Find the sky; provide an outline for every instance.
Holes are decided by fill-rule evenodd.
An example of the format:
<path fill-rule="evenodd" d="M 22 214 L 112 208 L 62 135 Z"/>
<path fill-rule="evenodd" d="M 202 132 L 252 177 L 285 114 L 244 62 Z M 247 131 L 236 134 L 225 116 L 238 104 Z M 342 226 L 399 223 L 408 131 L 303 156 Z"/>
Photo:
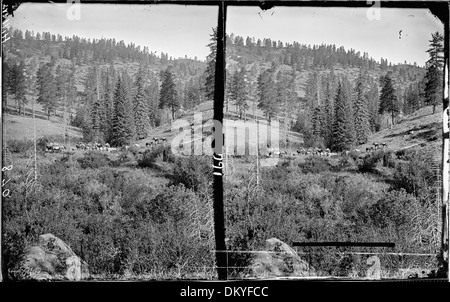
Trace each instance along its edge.
<path fill-rule="evenodd" d="M 418 66 L 423 66 L 428 59 L 427 49 L 432 33 L 438 31 L 444 33 L 443 24 L 426 9 L 403 9 L 381 8 L 378 18 L 365 8 L 283 7 L 274 8 L 264 11 L 254 7 L 228 7 L 227 16 L 227 33 L 233 33 L 240 36 L 247 37 L 264 38 L 291 43 L 295 41 L 305 45 L 335 44 L 338 49 L 342 45 L 346 50 L 352 48 L 362 53 L 366 52 L 378 62 L 382 57 L 393 63 L 404 63 L 405 59 L 409 63 L 417 62 Z M 401 29 L 401 40 L 398 36 Z"/>
<path fill-rule="evenodd" d="M 352 48 L 362 53 L 366 52 L 378 62 L 382 57 L 394 63 L 401 63 L 405 61 L 423 66 L 428 58 L 426 51 L 432 33 L 438 31 L 443 32 L 443 24 L 426 9 L 403 9 L 381 8 L 379 20 L 368 20 L 368 8 L 278 7 L 263 11 L 257 7 L 229 6 L 227 13 L 227 33 L 247 37 L 264 38 L 291 43 L 296 41 L 302 44 L 334 44 L 338 47 L 343 46 L 347 49 Z M 67 4 L 39 3 L 26 3 L 21 5 L 10 20 L 11 26 L 23 30 L 46 31 L 64 36 L 76 35 L 86 38 L 114 38 L 118 41 L 123 40 L 127 43 L 132 42 L 143 47 L 148 46 L 150 51 L 164 52 L 175 58 L 187 56 L 204 60 L 209 52 L 208 45 L 212 28 L 216 26 L 218 9 L 214 6 L 180 5 L 135 5 L 95 4 L 81 3 L 79 7 L 79 20 L 69 20 L 68 13 L 74 12 L 74 6 L 70 8 Z"/>

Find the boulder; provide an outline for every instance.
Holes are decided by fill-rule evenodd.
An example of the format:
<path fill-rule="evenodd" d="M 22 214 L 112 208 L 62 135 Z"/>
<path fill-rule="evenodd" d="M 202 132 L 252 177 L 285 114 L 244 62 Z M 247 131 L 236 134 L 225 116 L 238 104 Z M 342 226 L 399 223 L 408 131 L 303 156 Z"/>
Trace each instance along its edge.
<path fill-rule="evenodd" d="M 302 260 L 294 250 L 288 245 L 282 241 L 276 238 L 267 239 L 264 251 L 260 253 L 255 253 L 250 262 L 250 268 L 251 272 L 249 277 L 254 278 L 292 277 L 297 277 L 316 276 L 315 271 L 306 261 Z"/>
<path fill-rule="evenodd" d="M 73 252 L 69 246 L 60 239 L 51 234 L 44 234 L 39 237 L 39 241 L 36 245 L 28 246 L 25 251 L 24 256 L 19 265 L 19 278 L 33 280 L 66 280 L 77 281 L 89 278 L 89 272 L 87 263 L 82 260 Z"/>

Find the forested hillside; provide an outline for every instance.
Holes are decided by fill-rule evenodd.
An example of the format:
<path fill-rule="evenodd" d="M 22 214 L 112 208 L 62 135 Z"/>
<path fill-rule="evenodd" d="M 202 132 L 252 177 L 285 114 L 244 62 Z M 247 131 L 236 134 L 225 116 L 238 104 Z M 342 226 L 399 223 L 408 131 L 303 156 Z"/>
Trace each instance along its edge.
<path fill-rule="evenodd" d="M 427 105 L 437 105 L 441 100 L 435 97 L 440 89 L 438 73 L 431 71 L 432 75 L 424 67 L 420 67 L 415 63 L 394 64 L 383 58 L 378 62 L 367 53 L 362 53 L 353 49 L 346 50 L 343 46 L 329 45 L 307 45 L 296 42 L 291 44 L 265 39 L 245 38 L 231 34 L 227 38 L 227 95 L 225 109 L 226 113 L 231 103 L 237 107 L 237 118 L 244 118 L 248 112 L 250 117 L 258 118 L 254 111 L 261 110 L 268 121 L 276 119 L 286 123 L 286 128 L 303 133 L 306 147 L 326 147 L 338 150 L 342 150 L 366 143 L 371 134 L 392 126 L 405 115 L 410 114 Z M 433 34 L 429 51 L 431 58 L 427 63 L 428 69 L 442 65 L 439 45 L 442 38 L 437 34 Z"/>
<path fill-rule="evenodd" d="M 195 58 L 172 58 L 166 53 L 157 54 L 146 47 L 142 49 L 131 42 L 128 46 L 122 41 L 104 38 L 91 40 L 76 36 L 66 37 L 48 32 L 36 33 L 28 30 L 24 33 L 19 30 L 11 29 L 11 37 L 4 45 L 3 79 L 4 83 L 3 107 L 24 115 L 30 110 L 33 101 L 37 102 L 35 109 L 41 108 L 47 119 L 53 119 L 62 123 L 82 128 L 85 140 L 90 141 L 114 142 L 113 127 L 124 127 L 127 134 L 124 142 L 146 137 L 149 129 L 170 121 L 180 113 L 191 108 L 205 100 L 203 90 L 205 79 L 205 62 Z M 122 120 L 113 120 L 116 109 L 123 113 Z"/>

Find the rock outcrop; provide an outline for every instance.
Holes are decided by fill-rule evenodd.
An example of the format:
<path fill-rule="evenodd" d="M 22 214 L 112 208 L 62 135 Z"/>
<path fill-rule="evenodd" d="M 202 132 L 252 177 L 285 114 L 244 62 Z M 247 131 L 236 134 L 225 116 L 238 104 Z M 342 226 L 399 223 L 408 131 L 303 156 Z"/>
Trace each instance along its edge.
<path fill-rule="evenodd" d="M 302 260 L 294 250 L 288 245 L 282 241 L 276 238 L 267 239 L 264 251 L 255 254 L 250 263 L 251 272 L 249 277 L 254 278 L 292 277 L 298 277 L 315 276 L 315 271 L 306 261 Z"/>
<path fill-rule="evenodd" d="M 69 246 L 60 239 L 51 234 L 44 234 L 39 237 L 39 242 L 35 245 L 27 247 L 22 261 L 21 261 L 17 270 L 16 277 L 23 280 L 66 280 L 77 281 L 89 278 L 89 272 L 87 263 L 82 260 L 73 252 Z"/>

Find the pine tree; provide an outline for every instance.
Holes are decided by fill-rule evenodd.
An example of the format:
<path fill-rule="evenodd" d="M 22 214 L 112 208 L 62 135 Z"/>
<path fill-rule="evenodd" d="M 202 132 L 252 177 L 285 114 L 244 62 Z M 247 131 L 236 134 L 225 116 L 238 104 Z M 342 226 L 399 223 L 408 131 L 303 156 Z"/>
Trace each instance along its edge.
<path fill-rule="evenodd" d="M 235 104 L 239 112 L 239 118 L 242 119 L 243 113 L 245 117 L 246 110 L 248 110 L 247 98 L 245 82 L 245 69 L 243 68 L 240 70 L 236 70 L 232 77 L 232 82 L 231 89 L 230 93 L 231 99 Z"/>
<path fill-rule="evenodd" d="M 323 107 L 318 105 L 313 109 L 311 123 L 312 121 L 312 130 L 314 143 L 312 143 L 316 146 L 322 146 L 324 145 L 324 141 L 323 137 L 325 124 L 325 118 L 324 113 L 322 108 Z"/>
<path fill-rule="evenodd" d="M 276 88 L 275 83 L 272 78 L 272 74 L 267 69 L 259 75 L 258 80 L 258 93 L 259 99 L 258 108 L 264 111 L 266 117 L 270 126 L 272 118 L 276 116 L 279 110 L 279 107 L 276 101 Z"/>
<path fill-rule="evenodd" d="M 106 119 L 104 125 L 102 126 L 105 137 L 105 141 L 112 141 L 112 119 L 114 115 L 114 100 L 115 84 L 116 72 L 112 63 L 111 63 L 109 67 L 104 76 L 105 77 L 104 84 L 105 89 L 103 90 L 103 94 L 102 98 L 105 103 L 105 113 Z"/>
<path fill-rule="evenodd" d="M 379 104 L 379 93 L 378 86 L 375 82 L 371 84 L 370 88 L 366 94 L 366 98 L 368 103 L 368 107 L 369 123 L 371 132 L 376 132 L 380 130 L 381 124 L 380 117 L 378 112 Z"/>
<path fill-rule="evenodd" d="M 132 88 L 133 83 L 131 78 L 127 72 L 123 70 L 122 75 L 122 84 L 124 88 L 125 94 L 125 111 L 126 121 L 125 126 L 127 136 L 127 140 L 130 142 L 135 138 L 136 134 L 136 130 L 134 118 Z"/>
<path fill-rule="evenodd" d="M 329 74 L 324 78 L 325 82 L 324 101 L 323 111 L 325 124 L 323 128 L 324 134 L 324 142 L 327 147 L 331 146 L 332 140 L 333 127 L 334 113 L 334 108 L 335 88 L 335 84 L 336 78 L 334 73 L 334 69 L 332 68 Z"/>
<path fill-rule="evenodd" d="M 127 104 L 126 88 L 121 77 L 119 77 L 117 81 L 114 96 L 114 113 L 112 121 L 112 137 L 111 144 L 115 146 L 121 146 L 125 145 L 129 143 L 129 134 L 127 130 L 127 119 L 126 108 Z"/>
<path fill-rule="evenodd" d="M 207 66 L 205 72 L 206 77 L 205 78 L 205 87 L 204 85 L 206 100 L 213 100 L 214 98 L 215 77 L 217 46 L 217 28 L 213 28 L 213 33 L 209 36 L 211 36 L 210 42 L 207 46 L 210 48 L 210 52 L 207 57 L 206 62 L 207 60 Z"/>
<path fill-rule="evenodd" d="M 442 77 L 443 55 L 443 46 L 442 44 L 444 39 L 442 35 L 438 32 L 432 34 L 432 39 L 428 42 L 430 42 L 430 48 L 426 51 L 430 54 L 430 58 L 427 62 L 427 71 L 425 76 L 426 80 L 425 93 L 425 100 L 426 104 L 433 105 L 433 110 L 432 112 L 434 115 L 436 106 L 441 99 L 443 98 L 442 93 Z"/>
<path fill-rule="evenodd" d="M 135 85 L 136 93 L 134 99 L 134 118 L 136 130 L 136 134 L 138 139 L 143 139 L 147 137 L 147 133 L 149 126 L 149 119 L 147 103 L 146 97 L 144 89 L 145 78 L 144 71 L 143 67 L 141 66 L 137 74 L 135 81 Z"/>
<path fill-rule="evenodd" d="M 23 60 L 19 58 L 18 62 L 10 60 L 8 65 L 9 69 L 8 76 L 8 83 L 7 88 L 8 92 L 12 95 L 15 101 L 17 110 L 18 110 L 19 114 L 24 113 L 24 108 L 27 102 L 25 90 L 26 90 L 25 81 L 25 73 L 24 64 Z"/>
<path fill-rule="evenodd" d="M 417 85 L 411 84 L 409 86 L 405 88 L 404 94 L 403 99 L 404 97 L 404 108 L 403 110 L 404 114 L 410 114 L 414 112 L 419 109 L 420 103 L 420 98 L 418 89 Z"/>
<path fill-rule="evenodd" d="M 47 63 L 39 68 L 37 74 L 38 97 L 37 102 L 41 104 L 47 113 L 47 118 L 50 119 L 51 112 L 55 110 L 58 106 L 58 100 L 56 94 L 56 82 L 52 72 L 51 64 Z"/>
<path fill-rule="evenodd" d="M 150 125 L 153 127 L 159 126 L 160 122 L 160 115 L 158 110 L 159 94 L 159 86 L 157 78 L 153 75 L 151 76 L 150 77 L 150 83 L 145 89 L 148 100 L 149 117 Z"/>
<path fill-rule="evenodd" d="M 172 119 L 175 119 L 175 112 L 179 106 L 179 102 L 177 93 L 172 72 L 171 67 L 169 65 L 161 75 L 161 81 L 162 81 L 160 90 L 159 103 L 159 108 L 162 109 L 169 107 L 172 113 Z"/>
<path fill-rule="evenodd" d="M 337 89 L 335 101 L 335 109 L 333 127 L 333 134 L 332 149 L 337 151 L 341 151 L 350 149 L 353 143 L 354 139 L 352 131 L 352 125 L 350 105 L 345 87 L 339 82 Z"/>
<path fill-rule="evenodd" d="M 381 90 L 379 108 L 379 113 L 382 114 L 386 112 L 390 114 L 392 120 L 392 124 L 394 126 L 395 118 L 398 114 L 400 110 L 397 97 L 396 92 L 393 86 L 393 81 L 391 77 L 391 73 L 389 71 L 386 75 L 381 77 L 380 80 L 382 88 Z"/>
<path fill-rule="evenodd" d="M 359 144 L 363 144 L 367 142 L 370 134 L 370 129 L 368 115 L 367 100 L 365 95 L 364 86 L 365 86 L 364 79 L 362 73 L 360 73 L 356 81 L 355 93 L 354 108 L 354 114 L 355 134 L 356 142 Z"/>

